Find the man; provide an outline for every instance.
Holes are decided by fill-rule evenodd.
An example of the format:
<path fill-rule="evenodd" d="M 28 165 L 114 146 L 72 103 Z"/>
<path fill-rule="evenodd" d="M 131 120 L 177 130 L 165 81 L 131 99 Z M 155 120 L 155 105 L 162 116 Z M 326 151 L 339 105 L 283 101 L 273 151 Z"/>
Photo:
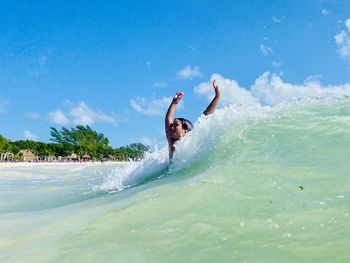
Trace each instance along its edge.
<path fill-rule="evenodd" d="M 169 107 L 165 117 L 165 131 L 167 139 L 169 146 L 169 159 L 171 160 L 175 151 L 175 147 L 174 144 L 187 134 L 193 127 L 192 123 L 188 120 L 183 118 L 174 118 L 174 114 L 176 109 L 177 104 L 180 102 L 184 95 L 184 92 L 177 92 L 172 101 Z M 217 84 L 215 79 L 213 82 L 213 87 L 215 92 L 215 96 L 211 102 L 203 112 L 204 115 L 208 115 L 214 112 L 216 108 L 221 95 Z"/>

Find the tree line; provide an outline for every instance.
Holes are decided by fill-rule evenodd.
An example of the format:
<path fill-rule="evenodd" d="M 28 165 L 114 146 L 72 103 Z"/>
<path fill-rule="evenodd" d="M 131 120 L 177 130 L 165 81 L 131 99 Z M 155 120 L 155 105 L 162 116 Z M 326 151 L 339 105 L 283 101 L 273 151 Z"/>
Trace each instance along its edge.
<path fill-rule="evenodd" d="M 37 156 L 61 156 L 63 157 L 71 155 L 73 153 L 80 157 L 87 155 L 98 160 L 108 159 L 125 160 L 133 159 L 134 160 L 140 159 L 144 157 L 145 152 L 149 151 L 149 146 L 146 146 L 141 143 L 134 143 L 118 148 L 114 148 L 109 145 L 109 140 L 103 134 L 93 130 L 88 126 L 78 125 L 74 128 L 69 129 L 62 127 L 61 131 L 51 126 L 51 134 L 50 143 L 39 142 L 30 140 L 25 140 L 11 141 L 0 134 L 0 153 L 10 152 L 16 155 L 20 150 L 25 149 L 30 151 Z"/>

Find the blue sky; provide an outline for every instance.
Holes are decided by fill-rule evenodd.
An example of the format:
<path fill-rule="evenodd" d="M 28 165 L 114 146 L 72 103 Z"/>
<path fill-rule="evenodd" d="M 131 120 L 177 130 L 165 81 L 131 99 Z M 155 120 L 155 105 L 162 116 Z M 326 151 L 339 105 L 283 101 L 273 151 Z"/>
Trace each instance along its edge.
<path fill-rule="evenodd" d="M 230 104 L 251 104 L 274 105 L 294 97 L 319 95 L 326 91 L 349 95 L 350 89 L 350 1 L 245 1 L 54 1 L 0 1 L 0 133 L 12 140 L 29 138 L 47 142 L 50 137 L 50 127 L 72 127 L 78 124 L 87 124 L 109 137 L 112 146 L 116 147 L 137 141 L 148 143 L 164 141 L 163 120 L 170 99 L 178 90 L 185 91 L 185 98 L 177 115 L 195 121 L 207 104 L 212 94 L 209 81 L 216 77 L 223 90 L 221 107 Z"/>

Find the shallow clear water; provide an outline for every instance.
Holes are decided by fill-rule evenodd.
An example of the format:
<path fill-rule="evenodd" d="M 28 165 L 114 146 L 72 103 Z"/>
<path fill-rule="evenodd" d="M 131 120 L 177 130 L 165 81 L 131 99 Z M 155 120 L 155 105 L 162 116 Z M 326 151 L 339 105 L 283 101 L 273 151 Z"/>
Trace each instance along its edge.
<path fill-rule="evenodd" d="M 179 143 L 173 164 L 168 168 L 165 148 L 150 154 L 142 163 L 118 164 L 82 167 L 62 167 L 0 168 L 0 262 L 350 262 L 350 100 L 338 100 L 305 101 L 271 108 L 226 108 L 207 118 L 199 119 L 194 132 Z"/>

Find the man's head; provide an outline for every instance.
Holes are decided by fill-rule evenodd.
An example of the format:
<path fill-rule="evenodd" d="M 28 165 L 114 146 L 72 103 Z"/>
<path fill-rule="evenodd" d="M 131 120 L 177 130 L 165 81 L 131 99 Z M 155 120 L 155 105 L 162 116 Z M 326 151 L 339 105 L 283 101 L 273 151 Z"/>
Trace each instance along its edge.
<path fill-rule="evenodd" d="M 188 132 L 192 130 L 193 126 L 192 124 L 189 120 L 182 118 L 176 118 L 171 126 L 171 136 L 174 141 L 178 140 L 182 137 Z"/>

